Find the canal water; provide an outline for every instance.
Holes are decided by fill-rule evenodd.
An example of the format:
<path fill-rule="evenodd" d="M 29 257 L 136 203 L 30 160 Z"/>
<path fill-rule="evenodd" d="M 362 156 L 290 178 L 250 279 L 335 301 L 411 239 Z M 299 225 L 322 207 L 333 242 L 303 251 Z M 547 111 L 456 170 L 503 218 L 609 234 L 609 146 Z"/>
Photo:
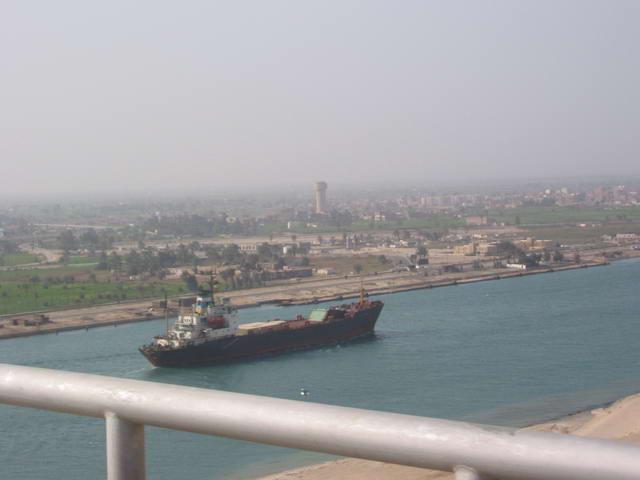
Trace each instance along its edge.
<path fill-rule="evenodd" d="M 232 365 L 185 369 L 153 369 L 136 350 L 164 328 L 164 321 L 157 321 L 18 339 L 0 341 L 0 362 L 85 372 L 301 400 L 301 386 L 311 393 L 303 400 L 412 414 L 517 426 L 548 419 L 614 400 L 640 390 L 640 260 L 627 260 L 607 266 L 382 296 L 386 305 L 379 322 L 375 339 L 340 346 L 284 355 Z M 41 480 L 60 478 L 75 480 L 105 478 L 105 437 L 103 421 L 15 407 L 0 406 L 0 479 Z M 147 470 L 150 479 L 244 479 L 330 458 L 326 456 L 199 435 L 147 428 Z M 243 320 L 250 321 L 277 317 L 286 318 L 308 312 L 309 308 L 266 307 L 240 311 Z"/>

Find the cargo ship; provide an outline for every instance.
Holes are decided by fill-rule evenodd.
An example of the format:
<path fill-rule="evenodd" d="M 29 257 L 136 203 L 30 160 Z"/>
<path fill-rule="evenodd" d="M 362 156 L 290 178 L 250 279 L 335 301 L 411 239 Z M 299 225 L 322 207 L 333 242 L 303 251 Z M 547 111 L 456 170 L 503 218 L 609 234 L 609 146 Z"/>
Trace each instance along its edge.
<path fill-rule="evenodd" d="M 153 343 L 139 347 L 140 352 L 155 366 L 179 367 L 225 363 L 253 358 L 261 356 L 336 344 L 373 334 L 376 323 L 384 305 L 382 301 L 370 301 L 362 289 L 358 302 L 325 308 L 314 308 L 307 317 L 300 315 L 291 320 L 274 319 L 269 321 L 240 324 L 236 309 L 225 299 L 215 303 L 213 290 L 200 292 L 191 310 L 180 314 L 172 328 L 168 328 L 166 334 L 154 337 Z"/>

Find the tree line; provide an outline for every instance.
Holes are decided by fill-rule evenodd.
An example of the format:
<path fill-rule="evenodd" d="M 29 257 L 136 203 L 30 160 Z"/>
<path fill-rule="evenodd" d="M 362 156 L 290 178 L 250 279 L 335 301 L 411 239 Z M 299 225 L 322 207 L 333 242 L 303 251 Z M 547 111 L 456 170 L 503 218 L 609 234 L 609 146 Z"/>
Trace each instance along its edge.
<path fill-rule="evenodd" d="M 65 230 L 58 235 L 57 239 L 58 247 L 68 254 L 68 252 L 84 248 L 92 252 L 111 249 L 116 239 L 115 233 L 111 229 L 98 231 L 91 228 L 76 236 L 73 230 Z"/>

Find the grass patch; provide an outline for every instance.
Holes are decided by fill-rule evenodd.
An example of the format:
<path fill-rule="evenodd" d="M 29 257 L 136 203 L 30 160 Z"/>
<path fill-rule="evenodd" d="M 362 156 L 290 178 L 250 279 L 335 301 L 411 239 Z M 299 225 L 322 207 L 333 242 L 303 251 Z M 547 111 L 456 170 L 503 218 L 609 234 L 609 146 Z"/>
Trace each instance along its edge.
<path fill-rule="evenodd" d="M 572 224 L 595 222 L 601 223 L 606 222 L 635 222 L 640 221 L 640 206 L 612 208 L 580 207 L 569 206 L 563 207 L 552 206 L 548 207 L 528 207 L 494 210 L 489 211 L 489 218 L 508 224 L 515 224 L 518 217 L 522 225 L 561 224 Z"/>
<path fill-rule="evenodd" d="M 570 226 L 566 227 L 532 227 L 528 229 L 529 234 L 538 239 L 547 239 L 556 241 L 562 244 L 574 244 L 597 243 L 602 242 L 602 235 L 614 235 L 618 233 L 635 233 L 640 234 L 640 223 L 635 224 L 613 225 L 604 225 L 593 227 L 589 226 L 585 227 Z"/>
<path fill-rule="evenodd" d="M 0 254 L 0 266 L 16 266 L 39 262 L 40 258 L 39 255 L 28 253 L 20 253 Z"/>
<path fill-rule="evenodd" d="M 63 265 L 47 268 L 34 268 L 0 272 L 0 314 L 10 314 L 31 311 L 48 310 L 62 307 L 77 306 L 87 306 L 152 297 L 162 297 L 166 291 L 169 296 L 181 294 L 186 292 L 185 284 L 181 281 L 152 279 L 131 281 L 127 280 L 113 281 L 109 273 L 95 270 L 94 266 L 88 263 L 71 265 Z"/>
<path fill-rule="evenodd" d="M 149 297 L 162 297 L 165 293 L 170 296 L 185 293 L 186 289 L 183 282 L 83 282 L 51 284 L 47 282 L 38 283 L 0 283 L 0 314 L 7 314 L 51 309 L 69 306 L 88 306 Z"/>
<path fill-rule="evenodd" d="M 68 275 L 72 275 L 76 279 L 87 279 L 93 271 L 92 265 L 79 265 L 77 266 L 55 266 L 48 268 L 32 268 L 7 271 L 0 271 L 0 284 L 7 282 L 21 282 L 26 281 L 35 276 L 42 278 L 49 277 L 62 277 Z"/>
<path fill-rule="evenodd" d="M 286 224 L 268 224 L 260 227 L 259 233 L 263 235 L 283 232 L 287 232 L 303 234 L 316 234 L 320 235 L 331 234 L 338 234 L 344 232 L 357 232 L 386 230 L 391 231 L 398 229 L 438 229 L 457 228 L 465 225 L 465 220 L 446 215 L 439 214 L 423 218 L 402 219 L 393 221 L 377 222 L 363 220 L 359 220 L 349 225 L 339 227 L 326 225 L 320 225 L 316 228 L 303 226 L 298 226 L 288 230 Z"/>
<path fill-rule="evenodd" d="M 98 257 L 92 256 L 87 256 L 76 255 L 70 256 L 66 264 L 69 265 L 76 265 L 95 264 L 99 263 Z"/>
<path fill-rule="evenodd" d="M 352 226 L 353 231 L 372 230 L 385 230 L 408 229 L 436 229 L 457 228 L 465 225 L 465 220 L 445 215 L 434 215 L 424 218 L 401 219 L 401 220 L 381 222 L 370 222 L 362 220 L 355 222 Z"/>

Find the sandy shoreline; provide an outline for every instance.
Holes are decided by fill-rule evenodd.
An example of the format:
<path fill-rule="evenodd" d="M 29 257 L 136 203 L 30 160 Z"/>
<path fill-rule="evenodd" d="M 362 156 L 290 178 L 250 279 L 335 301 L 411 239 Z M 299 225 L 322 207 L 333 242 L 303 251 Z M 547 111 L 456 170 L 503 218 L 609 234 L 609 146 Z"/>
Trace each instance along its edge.
<path fill-rule="evenodd" d="M 531 430 L 623 441 L 627 442 L 640 443 L 640 393 L 626 397 L 607 406 L 570 415 L 554 420 L 523 428 Z M 356 459 L 348 458 L 290 470 L 264 477 L 259 480 L 326 480 L 330 479 L 355 480 L 365 479 L 370 480 L 448 480 L 454 478 L 454 474 Z"/>

